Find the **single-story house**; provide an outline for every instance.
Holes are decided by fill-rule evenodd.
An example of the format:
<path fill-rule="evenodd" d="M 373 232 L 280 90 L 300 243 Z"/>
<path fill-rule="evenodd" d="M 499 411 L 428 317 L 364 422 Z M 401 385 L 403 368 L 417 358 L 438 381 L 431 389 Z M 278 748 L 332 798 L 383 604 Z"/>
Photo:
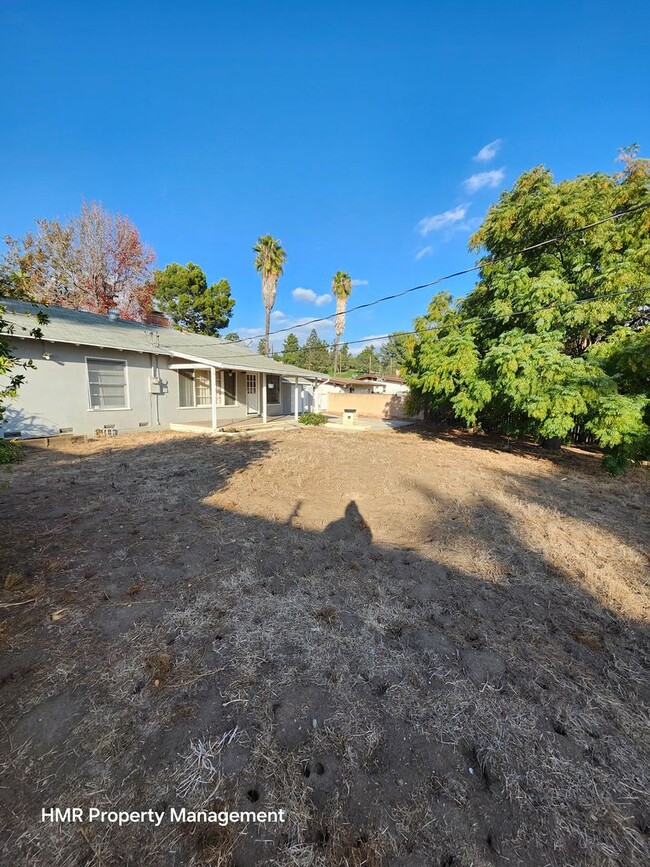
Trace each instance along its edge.
<path fill-rule="evenodd" d="M 189 429 L 215 431 L 224 426 L 257 416 L 263 423 L 275 416 L 297 416 L 312 407 L 314 387 L 326 377 L 258 354 L 242 344 L 165 327 L 125 320 L 112 313 L 107 316 L 54 306 L 41 308 L 50 321 L 42 327 L 42 340 L 29 335 L 36 325 L 34 305 L 13 299 L 2 299 L 3 317 L 13 328 L 9 349 L 18 360 L 32 360 L 36 369 L 27 369 L 17 398 L 10 401 L 0 425 L 0 437 L 23 438 L 76 434 L 95 436 L 146 429 Z"/>

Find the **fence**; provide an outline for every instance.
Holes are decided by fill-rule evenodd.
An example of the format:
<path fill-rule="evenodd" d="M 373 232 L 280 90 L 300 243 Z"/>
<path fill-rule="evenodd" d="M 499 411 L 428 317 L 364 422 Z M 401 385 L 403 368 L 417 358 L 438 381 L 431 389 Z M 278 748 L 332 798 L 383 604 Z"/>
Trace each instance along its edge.
<path fill-rule="evenodd" d="M 496 433 L 508 436 L 520 436 L 518 432 L 526 429 L 526 419 L 513 413 L 487 415 L 481 418 L 481 429 L 488 433 Z M 425 414 L 425 421 L 431 423 L 449 427 L 462 428 L 466 427 L 465 422 L 456 418 L 450 410 L 435 410 Z M 567 435 L 566 441 L 586 445 L 596 443 L 594 436 L 578 423 Z"/>
<path fill-rule="evenodd" d="M 405 408 L 405 395 L 330 393 L 328 397 L 328 411 L 337 414 L 342 413 L 344 409 L 351 408 L 356 409 L 359 416 L 363 417 L 400 419 L 406 417 Z"/>

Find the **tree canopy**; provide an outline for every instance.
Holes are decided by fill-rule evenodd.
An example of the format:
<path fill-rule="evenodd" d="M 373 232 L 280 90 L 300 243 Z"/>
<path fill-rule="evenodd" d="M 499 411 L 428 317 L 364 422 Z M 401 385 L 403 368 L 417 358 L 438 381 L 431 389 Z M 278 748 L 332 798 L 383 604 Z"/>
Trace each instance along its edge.
<path fill-rule="evenodd" d="M 261 276 L 263 301 L 265 308 L 265 353 L 268 357 L 271 351 L 269 341 L 270 321 L 271 311 L 275 303 L 278 281 L 283 272 L 286 257 L 286 253 L 280 241 L 268 234 L 259 237 L 252 250 L 256 254 L 254 262 L 255 268 Z"/>
<path fill-rule="evenodd" d="M 345 328 L 345 314 L 349 297 L 352 291 L 352 281 L 350 275 L 346 272 L 339 270 L 334 275 L 332 281 L 332 291 L 336 300 L 336 315 L 334 320 L 335 334 L 335 342 L 333 354 L 333 367 L 335 373 L 340 368 L 339 355 L 339 344 Z"/>
<path fill-rule="evenodd" d="M 299 342 L 297 336 L 293 333 L 289 333 L 285 339 L 282 347 L 281 360 L 285 363 L 300 366 L 301 362 L 302 362 Z"/>
<path fill-rule="evenodd" d="M 382 373 L 391 374 L 396 374 L 404 370 L 408 353 L 408 335 L 401 332 L 395 332 L 389 335 L 388 339 L 379 349 L 377 354 Z"/>
<path fill-rule="evenodd" d="M 355 370 L 360 374 L 377 374 L 382 372 L 382 365 L 375 346 L 371 344 L 364 347 L 358 354 L 355 359 Z"/>
<path fill-rule="evenodd" d="M 300 352 L 300 366 L 313 371 L 327 373 L 330 371 L 331 363 L 331 357 L 329 347 L 326 341 L 319 338 L 315 329 L 312 329 L 305 342 Z"/>
<path fill-rule="evenodd" d="M 206 275 L 198 265 L 189 262 L 184 266 L 173 262 L 155 273 L 155 298 L 161 310 L 171 318 L 176 327 L 183 328 L 196 333 L 208 335 L 217 335 L 220 329 L 228 327 L 235 304 L 228 281 L 223 279 L 208 286 Z"/>
<path fill-rule="evenodd" d="M 36 367 L 32 359 L 20 359 L 15 357 L 11 350 L 10 341 L 16 334 L 16 326 L 5 318 L 6 307 L 0 303 L 0 376 L 2 380 L 0 384 L 0 421 L 2 421 L 8 401 L 16 397 L 19 389 L 25 379 L 25 370 L 32 369 Z M 41 326 L 48 322 L 48 317 L 42 309 L 34 306 L 33 314 L 34 320 L 32 327 L 23 326 L 19 329 L 23 332 L 22 336 L 29 336 L 39 340 L 43 336 Z M 23 296 L 27 300 L 33 300 L 27 298 Z"/>
<path fill-rule="evenodd" d="M 39 302 L 105 314 L 116 308 L 124 318 L 143 319 L 150 310 L 153 284 L 150 268 L 155 258 L 155 253 L 142 242 L 137 228 L 126 216 L 110 214 L 97 202 L 83 203 L 80 215 L 67 220 L 38 220 L 36 233 L 27 233 L 22 239 L 6 238 L 7 249 L 2 262 L 0 276 L 3 294 L 32 298 Z"/>
<path fill-rule="evenodd" d="M 576 428 L 591 436 L 609 452 L 605 462 L 612 471 L 647 453 L 650 388 L 647 373 L 648 325 L 644 313 L 650 293 L 650 208 L 629 210 L 650 202 L 650 163 L 629 150 L 623 153 L 623 171 L 611 174 L 583 175 L 556 183 L 548 169 L 539 166 L 521 175 L 512 189 L 503 193 L 470 241 L 470 249 L 482 253 L 479 282 L 466 298 L 454 303 L 446 292 L 434 296 L 425 315 L 416 321 L 417 338 L 411 340 L 407 360 L 408 378 L 416 403 L 429 414 L 446 413 L 468 425 L 531 435 L 543 440 L 567 440 Z M 615 212 L 623 215 L 582 232 L 559 237 L 580 227 L 602 220 Z M 550 238 L 559 238 L 555 243 L 520 252 Z"/>

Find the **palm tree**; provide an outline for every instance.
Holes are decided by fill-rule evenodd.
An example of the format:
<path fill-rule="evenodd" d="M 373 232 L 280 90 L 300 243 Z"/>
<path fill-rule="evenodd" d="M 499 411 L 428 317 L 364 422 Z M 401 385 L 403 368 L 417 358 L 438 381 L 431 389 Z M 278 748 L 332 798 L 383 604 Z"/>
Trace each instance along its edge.
<path fill-rule="evenodd" d="M 352 290 L 352 282 L 349 274 L 342 271 L 337 271 L 334 276 L 332 282 L 332 291 L 336 298 L 336 303 L 335 332 L 336 338 L 334 348 L 334 373 L 336 373 L 339 359 L 339 344 L 345 328 L 345 313 L 349 296 Z"/>
<path fill-rule="evenodd" d="M 271 311 L 275 302 L 278 281 L 283 272 L 283 267 L 286 260 L 286 252 L 282 247 L 280 241 L 268 234 L 259 238 L 252 250 L 256 253 L 255 262 L 255 267 L 262 279 L 262 295 L 265 308 L 265 355 L 270 355 L 269 336 Z"/>

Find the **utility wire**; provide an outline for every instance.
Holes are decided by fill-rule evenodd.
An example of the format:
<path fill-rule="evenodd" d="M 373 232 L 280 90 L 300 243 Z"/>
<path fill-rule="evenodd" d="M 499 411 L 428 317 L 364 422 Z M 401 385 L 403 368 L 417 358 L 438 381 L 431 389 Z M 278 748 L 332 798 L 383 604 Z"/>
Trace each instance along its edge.
<path fill-rule="evenodd" d="M 348 308 L 344 311 L 326 316 L 314 318 L 290 327 L 281 328 L 269 332 L 269 336 L 293 331 L 298 327 L 303 327 L 335 319 L 339 316 L 347 314 L 372 307 L 384 302 L 397 299 L 419 290 L 432 287 L 460 276 L 475 272 L 486 266 L 500 264 L 517 256 L 555 243 L 573 235 L 587 231 L 623 216 L 627 216 L 650 208 L 650 202 L 633 206 L 625 210 L 616 212 L 594 222 L 558 234 L 553 237 L 527 246 L 495 259 L 485 259 L 475 265 L 445 275 L 428 282 Z M 265 338 L 266 334 L 262 333 L 252 337 L 242 338 L 236 341 L 229 341 L 234 345 L 248 341 L 253 341 Z M 206 344 L 194 344 L 197 346 Z"/>
<path fill-rule="evenodd" d="M 611 293 L 568 301 L 556 301 L 540 307 L 481 317 L 472 317 L 460 322 L 458 326 L 463 327 L 468 325 L 529 315 L 561 307 L 569 307 L 633 294 L 639 292 L 650 292 L 650 285 Z M 417 335 L 437 330 L 439 325 L 407 331 L 392 332 L 392 335 L 402 336 Z M 350 345 L 362 343 L 370 343 L 374 341 L 387 339 L 391 337 L 391 333 L 361 339 L 345 341 L 343 345 Z M 239 356 L 233 355 L 228 357 L 227 361 L 240 358 L 250 360 L 251 352 Z M 160 346 L 172 351 L 176 348 L 179 353 L 183 351 L 177 347 L 170 347 Z M 322 348 L 333 349 L 335 342 L 327 344 Z"/>

